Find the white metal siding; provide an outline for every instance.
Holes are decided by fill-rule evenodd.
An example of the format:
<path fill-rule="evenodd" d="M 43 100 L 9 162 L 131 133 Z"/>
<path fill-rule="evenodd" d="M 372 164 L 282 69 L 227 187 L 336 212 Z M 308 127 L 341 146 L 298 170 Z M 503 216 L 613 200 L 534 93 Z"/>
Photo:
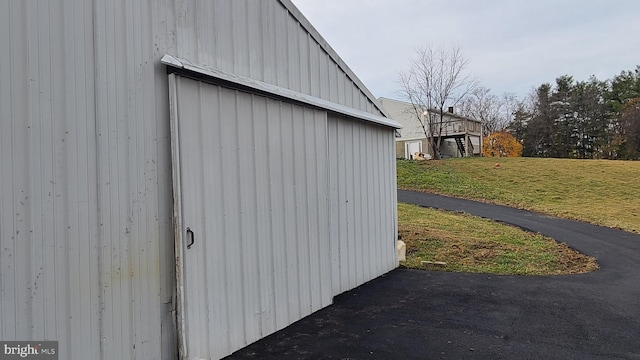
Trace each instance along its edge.
<path fill-rule="evenodd" d="M 289 1 L 218 0 L 214 1 L 183 0 L 145 1 L 109 0 L 7 0 L 0 2 L 0 98 L 0 200 L 0 339 L 60 339 L 60 359 L 167 359 L 176 358 L 172 307 L 174 290 L 171 171 L 166 68 L 158 63 L 162 54 L 171 53 L 227 71 L 309 93 L 347 106 L 355 101 L 363 110 L 379 114 L 356 80 L 344 73 L 345 66 L 316 41 L 292 14 Z M 287 195 L 287 206 L 295 206 L 301 195 Z M 290 234 L 293 224 L 280 224 L 277 230 Z M 286 323 L 288 316 L 276 315 L 276 324 Z M 282 142 L 285 151 L 294 145 Z"/>
<path fill-rule="evenodd" d="M 215 0 L 217 1 L 175 0 L 175 26 L 176 50 L 170 49 L 167 53 L 231 73 L 251 78 L 310 95 L 322 97 L 337 103 L 371 113 L 380 114 L 369 97 L 365 93 L 354 79 L 343 70 L 351 72 L 341 60 L 339 65 L 308 30 L 301 23 L 289 10 L 296 11 L 289 1 Z M 159 6 L 162 10 L 171 12 L 171 1 L 165 6 Z M 326 86 L 335 79 L 337 86 L 332 87 Z M 331 53 L 333 49 L 324 44 Z"/>
<path fill-rule="evenodd" d="M 177 131 L 178 135 L 182 226 L 195 232 L 195 244 L 189 249 L 183 248 L 187 239 L 182 242 L 183 263 L 185 337 L 189 359 L 216 358 L 227 355 L 330 304 L 332 297 L 330 259 L 326 124 L 326 113 L 184 78 L 177 76 L 176 80 L 177 96 Z"/>
<path fill-rule="evenodd" d="M 168 54 L 162 57 L 161 62 L 171 67 L 173 71 L 178 71 L 181 73 L 188 73 L 199 78 L 207 78 L 218 83 L 223 83 L 229 87 L 242 88 L 244 91 L 259 94 L 268 94 L 272 97 L 306 106 L 313 108 L 318 108 L 350 118 L 354 118 L 373 123 L 382 125 L 396 129 L 402 126 L 393 120 L 383 116 L 366 112 L 332 102 L 271 84 L 265 83 L 261 81 L 225 72 L 221 70 L 201 65 L 194 64 L 188 60 L 175 57 Z"/>
<path fill-rule="evenodd" d="M 378 101 L 393 118 L 396 121 L 402 125 L 402 129 L 398 130 L 401 136 L 394 140 L 399 141 L 421 139 L 427 138 L 426 137 L 424 130 L 420 122 L 416 117 L 416 114 L 414 109 L 410 103 L 384 98 L 379 98 Z"/>
<path fill-rule="evenodd" d="M 397 202 L 395 168 L 395 150 L 394 133 L 392 129 L 351 120 L 330 116 L 328 120 L 329 159 L 330 209 L 332 264 L 332 283 L 334 295 L 347 291 L 389 271 L 398 265 L 396 252 L 397 216 Z"/>
<path fill-rule="evenodd" d="M 59 359 L 155 359 L 176 357 L 171 310 L 171 296 L 173 289 L 173 249 L 166 75 L 157 62 L 161 54 L 152 42 L 159 29 L 158 6 L 151 6 L 151 2 L 61 0 L 43 1 L 19 1 L 0 2 L 0 144 L 2 170 L 0 182 L 0 340 L 60 340 Z"/>

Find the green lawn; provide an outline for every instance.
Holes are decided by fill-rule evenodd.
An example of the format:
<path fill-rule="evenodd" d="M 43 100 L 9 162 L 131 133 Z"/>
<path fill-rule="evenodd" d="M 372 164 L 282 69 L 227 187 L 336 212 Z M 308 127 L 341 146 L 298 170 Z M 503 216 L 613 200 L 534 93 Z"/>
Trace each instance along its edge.
<path fill-rule="evenodd" d="M 464 158 L 436 161 L 416 161 L 398 160 L 397 172 L 398 188 L 418 190 L 506 205 L 562 217 L 579 220 L 633 232 L 640 232 L 640 162 L 624 161 L 523 158 Z"/>
<path fill-rule="evenodd" d="M 446 266 L 433 268 L 448 271 L 475 272 L 498 274 L 542 275 L 574 274 L 596 270 L 598 266 L 594 259 L 576 252 L 563 244 L 559 244 L 552 239 L 489 220 L 464 214 L 459 214 L 432 209 L 428 209 L 402 203 L 398 205 L 399 223 L 399 237 L 407 244 L 407 260 L 403 265 L 410 268 L 427 268 L 434 265 L 423 265 L 421 261 L 432 261 L 447 262 Z"/>

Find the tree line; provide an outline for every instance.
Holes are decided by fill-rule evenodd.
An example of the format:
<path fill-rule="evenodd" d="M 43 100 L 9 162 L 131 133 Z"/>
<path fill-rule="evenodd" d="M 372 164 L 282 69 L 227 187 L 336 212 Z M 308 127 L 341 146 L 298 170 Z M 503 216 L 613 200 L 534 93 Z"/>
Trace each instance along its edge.
<path fill-rule="evenodd" d="M 568 75 L 558 77 L 553 85 L 546 83 L 539 86 L 530 94 L 529 99 L 520 103 L 510 122 L 506 127 L 523 145 L 523 156 L 592 159 L 640 159 L 640 65 L 634 70 L 626 70 L 608 80 L 600 80 L 593 76 L 587 80 L 579 81 Z"/>
<path fill-rule="evenodd" d="M 640 159 L 640 65 L 634 70 L 626 70 L 608 80 L 600 80 L 593 76 L 587 80 L 578 81 L 568 75 L 558 77 L 554 84 L 545 83 L 539 86 L 522 101 L 509 92 L 497 97 L 466 72 L 468 61 L 457 46 L 452 48 L 428 46 L 416 51 L 416 56 L 411 61 L 408 71 L 400 74 L 401 95 L 413 105 L 411 114 L 420 124 L 435 154 L 439 146 L 443 125 L 443 113 L 447 106 L 454 106 L 461 115 L 482 121 L 484 125 L 483 131 L 485 136 L 500 132 L 512 134 L 522 146 L 522 155 L 532 157 L 623 159 Z M 439 117 L 424 117 L 425 109 L 438 109 Z"/>

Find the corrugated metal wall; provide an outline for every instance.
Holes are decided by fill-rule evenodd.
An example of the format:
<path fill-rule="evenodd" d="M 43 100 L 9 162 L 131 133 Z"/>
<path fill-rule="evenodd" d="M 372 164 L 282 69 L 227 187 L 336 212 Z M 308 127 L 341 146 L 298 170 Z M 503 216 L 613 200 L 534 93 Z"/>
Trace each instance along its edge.
<path fill-rule="evenodd" d="M 358 286 L 396 267 L 395 235 L 397 231 L 396 212 L 394 133 L 392 129 L 356 120 L 329 116 L 324 112 L 172 75 L 176 80 L 176 125 L 180 180 L 183 269 L 185 341 L 188 358 L 214 358 L 227 355 L 330 304 L 333 296 Z M 184 232 L 188 227 L 197 241 L 189 250 L 184 248 L 192 239 Z"/>
<path fill-rule="evenodd" d="M 175 53 L 169 52 L 173 55 L 228 72 L 248 77 L 368 112 L 380 113 L 361 89 L 343 70 L 327 51 L 334 52 L 330 48 L 324 49 L 290 12 L 286 6 L 296 9 L 287 1 L 268 1 L 232 0 L 198 1 L 176 1 L 175 11 L 177 32 L 176 39 L 177 47 Z"/>
<path fill-rule="evenodd" d="M 330 232 L 332 255 L 332 283 L 334 295 L 354 288 L 396 267 L 398 263 L 396 252 L 397 216 L 397 201 L 395 167 L 394 138 L 394 131 L 383 127 L 330 115 L 328 122 L 330 189 Z"/>
<path fill-rule="evenodd" d="M 174 357 L 175 349 L 171 311 L 173 284 L 172 206 L 166 77 L 156 61 L 161 55 L 152 41 L 159 28 L 158 7 L 147 3 L 120 1 L 4 1 L 0 3 L 0 148 L 2 158 L 0 225 L 0 340 L 60 340 L 60 359 L 113 359 Z"/>
<path fill-rule="evenodd" d="M 174 358 L 176 347 L 172 320 L 173 266 L 172 201 L 167 79 L 164 66 L 158 63 L 162 55 L 169 53 L 373 113 L 380 113 L 344 70 L 287 9 L 293 6 L 287 1 L 218 0 L 214 1 L 182 0 L 108 1 L 94 0 L 7 0 L 0 2 L 0 104 L 0 157 L 3 169 L 0 178 L 0 339 L 60 339 L 60 359 Z"/>
<path fill-rule="evenodd" d="M 328 218 L 328 197 L 326 116 L 323 112 L 191 80 L 177 76 L 177 118 L 183 227 L 192 230 L 196 241 L 191 248 L 182 250 L 184 262 L 185 308 L 184 316 L 188 358 L 216 358 L 227 355 L 330 304 L 332 299 Z"/>

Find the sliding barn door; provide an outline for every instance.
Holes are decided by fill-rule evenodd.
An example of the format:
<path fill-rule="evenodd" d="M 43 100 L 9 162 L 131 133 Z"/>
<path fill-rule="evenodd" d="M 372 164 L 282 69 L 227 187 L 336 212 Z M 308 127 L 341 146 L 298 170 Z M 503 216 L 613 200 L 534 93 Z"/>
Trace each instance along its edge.
<path fill-rule="evenodd" d="M 178 292 L 178 321 L 181 357 L 191 359 L 212 359 L 222 357 L 286 326 L 331 303 L 331 255 L 329 235 L 327 120 L 324 112 L 202 82 L 172 74 L 169 78 L 170 88 Z"/>

